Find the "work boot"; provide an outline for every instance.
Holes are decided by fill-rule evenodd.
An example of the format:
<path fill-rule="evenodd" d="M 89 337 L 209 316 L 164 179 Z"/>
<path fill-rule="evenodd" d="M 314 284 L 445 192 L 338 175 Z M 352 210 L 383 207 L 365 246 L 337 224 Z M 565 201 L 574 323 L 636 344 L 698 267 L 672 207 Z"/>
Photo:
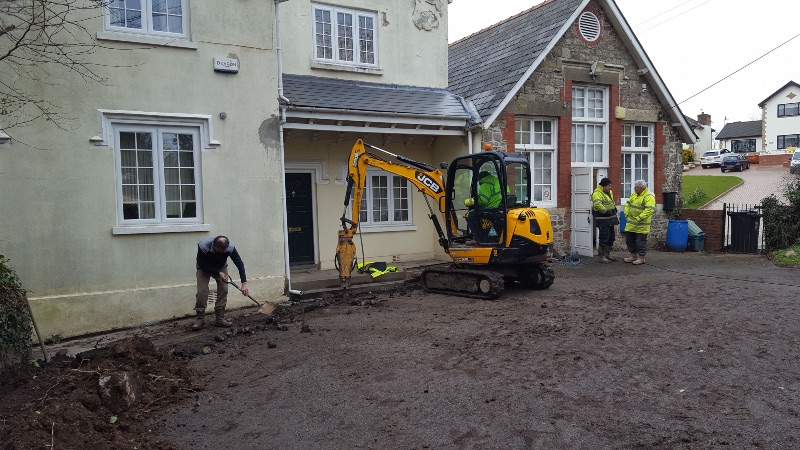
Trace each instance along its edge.
<path fill-rule="evenodd" d="M 222 327 L 227 328 L 232 326 L 232 322 L 224 317 L 225 312 L 222 308 L 215 311 L 216 320 L 214 324 L 218 327 Z"/>
<path fill-rule="evenodd" d="M 197 312 L 194 322 L 191 327 L 191 330 L 196 331 L 197 331 L 203 328 L 205 323 L 204 318 L 204 312 Z"/>
<path fill-rule="evenodd" d="M 645 264 L 645 256 L 640 254 L 636 260 L 631 263 L 634 265 L 638 265 Z"/>
<path fill-rule="evenodd" d="M 611 255 L 612 246 L 605 246 L 605 258 L 610 262 L 615 262 L 619 260 Z"/>
<path fill-rule="evenodd" d="M 600 247 L 598 251 L 598 259 L 600 263 L 610 263 L 611 261 L 608 257 L 607 258 L 608 254 L 604 247 Z"/>
<path fill-rule="evenodd" d="M 632 263 L 638 259 L 638 255 L 639 254 L 631 252 L 630 257 L 626 257 L 622 260 L 626 263 Z"/>

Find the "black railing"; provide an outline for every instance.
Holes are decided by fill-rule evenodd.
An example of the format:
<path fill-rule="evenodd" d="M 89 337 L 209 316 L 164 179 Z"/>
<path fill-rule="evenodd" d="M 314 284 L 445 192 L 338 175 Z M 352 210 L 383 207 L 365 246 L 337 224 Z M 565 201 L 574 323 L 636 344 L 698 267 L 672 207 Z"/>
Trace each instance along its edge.
<path fill-rule="evenodd" d="M 764 250 L 764 233 L 762 207 L 760 204 L 752 205 L 740 205 L 723 203 L 722 218 L 723 222 L 722 245 L 722 249 L 728 251 L 742 253 L 758 253 Z"/>

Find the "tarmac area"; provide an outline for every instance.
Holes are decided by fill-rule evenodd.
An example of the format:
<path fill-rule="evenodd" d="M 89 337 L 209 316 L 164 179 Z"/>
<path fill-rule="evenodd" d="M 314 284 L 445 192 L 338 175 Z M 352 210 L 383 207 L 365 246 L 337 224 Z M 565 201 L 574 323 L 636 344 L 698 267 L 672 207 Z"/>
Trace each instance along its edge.
<path fill-rule="evenodd" d="M 363 290 L 346 298 L 330 293 L 279 309 L 273 317 L 255 314 L 255 307 L 234 312 L 235 328 L 189 331 L 189 319 L 126 332 L 152 342 L 174 360 L 183 361 L 202 383 L 194 382 L 166 401 L 151 401 L 126 432 L 126 448 L 261 449 L 352 448 L 390 449 L 549 448 L 613 449 L 618 448 L 800 448 L 800 272 L 755 255 L 649 252 L 646 265 L 602 264 L 586 259 L 574 265 L 553 264 L 557 280 L 548 290 L 534 291 L 507 286 L 499 300 L 487 301 L 423 292 L 412 276 L 408 282 Z M 7 403 L 0 416 L 12 420 L 28 410 L 9 416 Z M 129 423 L 130 412 L 119 412 L 119 423 Z M 39 413 L 54 409 L 54 405 L 43 402 Z M 58 404 L 55 388 L 45 396 Z M 55 439 L 55 448 L 73 448 Z M 99 343 L 96 335 L 82 344 Z M 115 338 L 102 337 L 104 345 Z"/>

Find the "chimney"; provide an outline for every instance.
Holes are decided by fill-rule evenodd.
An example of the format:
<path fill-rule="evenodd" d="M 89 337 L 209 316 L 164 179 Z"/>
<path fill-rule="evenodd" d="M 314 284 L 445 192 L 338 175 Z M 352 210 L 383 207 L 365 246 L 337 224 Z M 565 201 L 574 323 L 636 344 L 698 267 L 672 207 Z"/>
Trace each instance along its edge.
<path fill-rule="evenodd" d="M 697 117 L 697 121 L 702 124 L 707 126 L 711 126 L 711 116 L 708 114 L 701 112 Z"/>

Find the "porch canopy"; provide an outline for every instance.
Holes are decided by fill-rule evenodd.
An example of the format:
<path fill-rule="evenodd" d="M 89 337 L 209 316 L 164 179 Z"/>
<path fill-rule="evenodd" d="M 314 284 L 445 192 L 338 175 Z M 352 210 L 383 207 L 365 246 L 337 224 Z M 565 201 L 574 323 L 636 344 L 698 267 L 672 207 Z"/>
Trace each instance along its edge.
<path fill-rule="evenodd" d="M 441 136 L 464 136 L 468 127 L 480 124 L 481 120 L 473 106 L 462 98 L 446 90 L 411 86 L 404 86 L 307 76 L 283 74 L 284 96 L 291 102 L 287 105 L 285 129 L 366 133 Z"/>

